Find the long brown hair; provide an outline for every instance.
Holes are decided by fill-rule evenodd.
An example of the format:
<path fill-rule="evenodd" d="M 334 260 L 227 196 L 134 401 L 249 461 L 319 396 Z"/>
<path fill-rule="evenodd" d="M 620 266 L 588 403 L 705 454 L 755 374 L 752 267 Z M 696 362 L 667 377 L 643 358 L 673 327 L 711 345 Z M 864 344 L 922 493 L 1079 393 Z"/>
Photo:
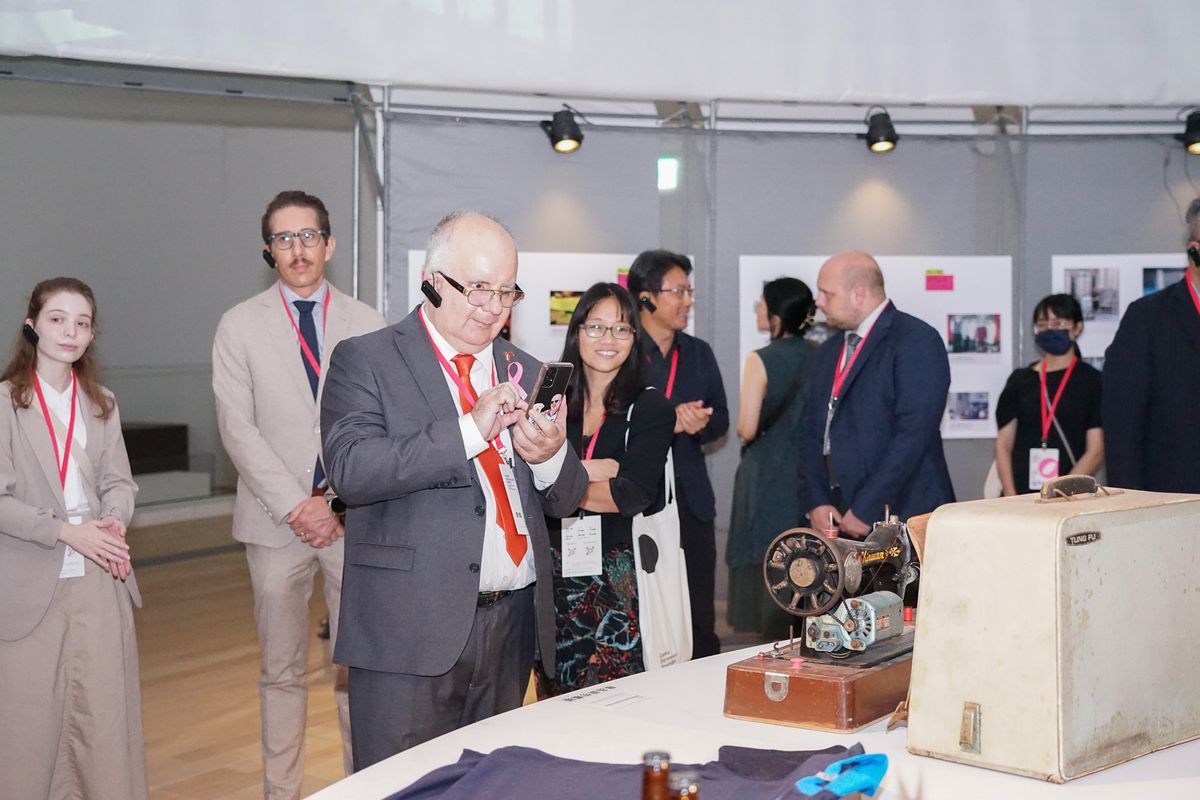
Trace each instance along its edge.
<path fill-rule="evenodd" d="M 0 380 L 9 382 L 11 389 L 11 399 L 14 410 L 28 408 L 32 402 L 33 392 L 33 376 L 37 360 L 37 348 L 24 336 L 19 334 L 14 352 Z M 99 331 L 95 297 L 90 287 L 79 279 L 68 277 L 58 277 L 39 282 L 35 287 L 29 300 L 26 318 L 35 321 L 47 301 L 54 295 L 61 292 L 67 292 L 83 296 L 91 306 L 93 336 L 98 335 Z M 114 401 L 102 388 L 95 356 L 95 337 L 73 367 L 79 386 L 98 410 L 97 417 L 106 421 L 114 409 Z"/>

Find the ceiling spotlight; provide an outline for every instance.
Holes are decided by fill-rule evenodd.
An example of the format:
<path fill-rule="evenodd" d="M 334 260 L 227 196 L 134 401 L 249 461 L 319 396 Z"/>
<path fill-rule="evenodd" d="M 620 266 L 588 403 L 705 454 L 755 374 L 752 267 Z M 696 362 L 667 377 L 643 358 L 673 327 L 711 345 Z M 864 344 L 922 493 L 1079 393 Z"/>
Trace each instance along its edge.
<path fill-rule="evenodd" d="M 886 110 L 877 106 L 869 109 L 866 116 L 867 132 L 864 138 L 869 149 L 875 153 L 887 153 L 894 149 L 898 141 L 899 137 Z"/>
<path fill-rule="evenodd" d="M 555 151 L 561 153 L 570 153 L 576 151 L 581 145 L 584 137 L 574 115 L 574 110 L 564 104 L 564 108 L 554 114 L 551 121 L 542 121 L 540 125 L 548 136 Z"/>
<path fill-rule="evenodd" d="M 1193 108 L 1188 115 L 1186 119 L 1186 125 L 1184 134 L 1175 137 L 1183 143 L 1188 153 L 1194 155 L 1200 155 L 1200 111 Z"/>

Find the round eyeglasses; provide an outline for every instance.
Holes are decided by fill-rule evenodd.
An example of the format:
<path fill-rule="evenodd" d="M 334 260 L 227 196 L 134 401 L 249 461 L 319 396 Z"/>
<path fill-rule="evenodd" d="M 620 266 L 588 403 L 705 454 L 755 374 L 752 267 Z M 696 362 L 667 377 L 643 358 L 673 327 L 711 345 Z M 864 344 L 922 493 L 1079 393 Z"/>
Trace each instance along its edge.
<path fill-rule="evenodd" d="M 326 230 L 304 229 L 297 232 L 285 231 L 273 234 L 267 238 L 267 243 L 273 250 L 284 251 L 292 249 L 294 242 L 298 239 L 305 248 L 314 248 L 329 234 Z"/>
<path fill-rule="evenodd" d="M 605 334 L 611 332 L 614 339 L 621 340 L 627 340 L 633 337 L 634 331 L 633 326 L 623 323 L 619 323 L 615 325 L 611 326 L 604 325 L 600 323 L 587 323 L 582 326 L 582 330 L 585 336 L 592 339 L 598 339 L 603 338 Z"/>
<path fill-rule="evenodd" d="M 493 297 L 498 297 L 502 308 L 512 308 L 524 298 L 525 294 L 518 285 L 513 289 L 494 289 L 477 287 L 467 288 L 439 270 L 438 274 L 442 276 L 447 283 L 464 295 L 468 303 L 475 307 L 484 307 L 491 303 Z"/>

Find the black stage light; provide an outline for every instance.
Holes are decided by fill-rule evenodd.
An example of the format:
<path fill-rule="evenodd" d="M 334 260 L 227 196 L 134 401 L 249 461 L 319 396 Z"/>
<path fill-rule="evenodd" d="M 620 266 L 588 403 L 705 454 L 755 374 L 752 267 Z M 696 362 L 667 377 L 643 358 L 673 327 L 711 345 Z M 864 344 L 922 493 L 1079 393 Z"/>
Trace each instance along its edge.
<path fill-rule="evenodd" d="M 1186 119 L 1186 125 L 1184 134 L 1175 137 L 1183 143 L 1188 153 L 1194 155 L 1200 155 L 1200 110 L 1193 110 L 1188 115 Z"/>
<path fill-rule="evenodd" d="M 867 146 L 873 153 L 887 153 L 894 149 L 898 141 L 899 137 L 886 110 L 882 109 L 869 109 L 866 120 L 867 126 L 867 132 L 865 136 Z"/>
<path fill-rule="evenodd" d="M 555 151 L 561 153 L 570 153 L 576 151 L 581 145 L 584 137 L 571 109 L 564 107 L 564 109 L 555 113 L 551 121 L 542 121 L 540 125 L 548 136 Z"/>

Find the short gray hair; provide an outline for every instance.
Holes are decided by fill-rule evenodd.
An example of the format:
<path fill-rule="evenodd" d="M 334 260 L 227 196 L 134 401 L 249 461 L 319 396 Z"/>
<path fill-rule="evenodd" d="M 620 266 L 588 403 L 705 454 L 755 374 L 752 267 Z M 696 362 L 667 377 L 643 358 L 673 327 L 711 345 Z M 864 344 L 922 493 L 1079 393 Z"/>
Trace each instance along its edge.
<path fill-rule="evenodd" d="M 1187 229 L 1185 244 L 1194 241 L 1200 241 L 1200 196 L 1191 201 L 1186 212 L 1184 217 Z"/>
<path fill-rule="evenodd" d="M 427 273 L 444 271 L 446 265 L 442 263 L 451 242 L 454 229 L 460 221 L 470 218 L 479 218 L 487 220 L 504 230 L 513 241 L 515 247 L 515 239 L 508 227 L 494 217 L 486 213 L 469 209 L 463 209 L 454 211 L 446 215 L 436 224 L 431 232 L 426 249 L 424 269 Z"/>

